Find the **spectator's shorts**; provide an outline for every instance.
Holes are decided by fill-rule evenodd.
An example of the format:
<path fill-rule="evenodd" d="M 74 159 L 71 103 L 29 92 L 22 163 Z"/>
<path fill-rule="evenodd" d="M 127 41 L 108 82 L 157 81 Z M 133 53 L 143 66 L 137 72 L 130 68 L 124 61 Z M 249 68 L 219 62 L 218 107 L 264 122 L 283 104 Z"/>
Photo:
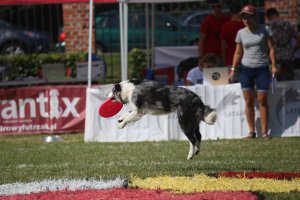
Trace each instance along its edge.
<path fill-rule="evenodd" d="M 240 73 L 239 77 L 242 89 L 245 90 L 254 90 L 254 88 L 259 92 L 266 92 L 268 91 L 270 87 L 271 75 L 269 68 L 269 66 L 256 68 L 250 68 L 245 66 L 241 66 L 240 69 Z"/>

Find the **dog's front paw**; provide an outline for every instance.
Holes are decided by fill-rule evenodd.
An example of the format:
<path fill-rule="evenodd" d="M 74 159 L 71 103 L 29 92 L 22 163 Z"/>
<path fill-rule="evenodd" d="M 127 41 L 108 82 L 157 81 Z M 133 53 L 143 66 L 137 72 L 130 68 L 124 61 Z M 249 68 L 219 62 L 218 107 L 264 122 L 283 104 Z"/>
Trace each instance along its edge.
<path fill-rule="evenodd" d="M 131 113 L 125 113 L 125 114 L 118 118 L 118 120 L 119 123 L 122 122 L 125 118 L 126 117 Z"/>
<path fill-rule="evenodd" d="M 126 126 L 126 122 L 125 124 L 123 120 L 122 121 L 118 123 L 118 128 L 121 129 L 125 127 Z"/>

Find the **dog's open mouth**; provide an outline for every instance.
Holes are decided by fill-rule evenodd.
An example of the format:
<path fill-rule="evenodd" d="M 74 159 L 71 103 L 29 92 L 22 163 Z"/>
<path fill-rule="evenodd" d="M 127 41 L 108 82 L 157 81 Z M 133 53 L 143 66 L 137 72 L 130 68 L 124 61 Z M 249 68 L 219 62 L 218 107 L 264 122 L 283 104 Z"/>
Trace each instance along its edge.
<path fill-rule="evenodd" d="M 114 97 L 110 97 L 110 100 L 113 101 L 117 99 L 113 96 Z"/>

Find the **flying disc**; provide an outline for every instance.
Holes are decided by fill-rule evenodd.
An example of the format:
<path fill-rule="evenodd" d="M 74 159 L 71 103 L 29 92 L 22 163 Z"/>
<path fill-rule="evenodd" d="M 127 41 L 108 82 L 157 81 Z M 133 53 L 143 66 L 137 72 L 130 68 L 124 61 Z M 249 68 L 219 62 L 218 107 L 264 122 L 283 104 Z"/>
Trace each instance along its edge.
<path fill-rule="evenodd" d="M 123 105 L 123 104 L 118 101 L 113 101 L 109 98 L 107 99 L 100 105 L 99 110 L 99 115 L 106 118 L 111 117 L 115 115 L 122 109 Z"/>

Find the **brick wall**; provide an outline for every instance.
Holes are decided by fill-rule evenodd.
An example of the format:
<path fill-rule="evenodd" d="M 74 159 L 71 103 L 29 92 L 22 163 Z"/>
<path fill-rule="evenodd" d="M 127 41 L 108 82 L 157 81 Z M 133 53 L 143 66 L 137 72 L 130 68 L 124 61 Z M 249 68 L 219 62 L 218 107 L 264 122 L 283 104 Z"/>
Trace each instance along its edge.
<path fill-rule="evenodd" d="M 66 36 L 66 51 L 75 51 L 79 50 L 88 51 L 88 44 L 89 22 L 89 4 L 87 3 L 76 3 L 72 4 L 63 4 L 63 13 L 64 25 L 64 29 Z M 95 39 L 94 41 L 95 36 L 93 33 L 93 49 L 95 49 Z"/>
<path fill-rule="evenodd" d="M 298 21 L 298 14 L 299 16 L 298 9 L 298 0 L 265 0 L 265 6 L 264 4 L 265 10 L 271 7 L 275 7 L 278 11 L 280 15 L 280 18 L 288 21 L 296 28 Z"/>

